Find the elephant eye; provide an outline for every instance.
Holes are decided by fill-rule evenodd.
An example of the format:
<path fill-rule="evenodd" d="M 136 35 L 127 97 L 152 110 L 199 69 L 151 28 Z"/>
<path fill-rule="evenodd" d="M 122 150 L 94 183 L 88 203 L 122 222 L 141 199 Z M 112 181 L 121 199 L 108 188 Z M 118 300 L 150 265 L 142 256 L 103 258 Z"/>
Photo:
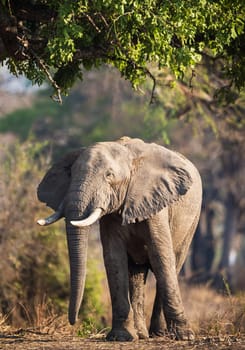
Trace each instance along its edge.
<path fill-rule="evenodd" d="M 115 177 L 113 172 L 111 171 L 113 170 L 107 170 L 105 174 L 105 176 L 106 180 L 110 181 L 114 179 L 114 177 Z"/>

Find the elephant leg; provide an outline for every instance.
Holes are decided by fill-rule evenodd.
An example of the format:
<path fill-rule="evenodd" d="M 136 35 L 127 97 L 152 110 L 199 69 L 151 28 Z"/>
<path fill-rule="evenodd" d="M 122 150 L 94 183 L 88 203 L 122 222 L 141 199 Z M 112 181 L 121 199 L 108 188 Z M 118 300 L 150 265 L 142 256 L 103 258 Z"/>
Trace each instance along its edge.
<path fill-rule="evenodd" d="M 131 341 L 135 339 L 138 339 L 137 332 L 134 326 L 133 311 L 129 299 L 129 287 L 128 264 L 128 260 L 125 243 L 118 233 L 113 228 L 113 223 L 108 221 L 107 217 L 103 217 L 100 222 L 100 229 L 104 260 L 110 292 L 112 307 L 112 329 L 108 334 L 106 339 L 110 341 Z"/>
<path fill-rule="evenodd" d="M 149 235 L 147 244 L 149 257 L 151 265 L 157 281 L 157 293 L 159 293 L 163 308 L 165 319 L 167 324 L 167 328 L 171 335 L 178 339 L 184 340 L 193 339 L 193 332 L 189 329 L 181 297 L 177 276 L 175 255 L 174 253 L 172 239 L 169 224 L 168 212 L 164 209 L 150 220 L 148 221 Z"/>
<path fill-rule="evenodd" d="M 186 233 L 185 238 L 182 242 L 181 247 L 182 248 L 177 248 L 179 249 L 175 251 L 176 261 L 176 270 L 178 275 L 181 270 L 181 269 L 183 266 L 187 256 L 189 248 L 191 244 L 196 228 L 198 224 L 199 218 L 199 214 L 194 218 L 193 223 L 188 232 Z"/>
<path fill-rule="evenodd" d="M 145 265 L 141 265 L 135 264 L 129 256 L 129 282 L 130 298 L 134 316 L 134 324 L 138 334 L 139 339 L 144 339 L 149 337 L 148 331 L 146 325 L 144 305 L 145 293 L 145 284 L 148 271 L 148 267 Z"/>
<path fill-rule="evenodd" d="M 163 312 L 163 308 L 162 304 L 161 295 L 158 285 L 156 285 L 156 295 L 153 308 L 151 319 L 149 332 L 150 336 L 155 337 L 161 337 L 166 335 L 166 324 Z M 182 248 L 178 250 L 175 255 L 176 259 L 176 269 L 177 275 L 178 275 L 183 265 L 187 255 L 188 251 L 193 235 L 193 228 L 192 226 L 190 232 L 186 234 L 186 237 L 181 247 Z M 193 225 L 194 227 L 196 226 L 198 221 L 198 216 L 194 221 Z M 176 256 L 177 253 L 177 258 Z"/>
<path fill-rule="evenodd" d="M 162 301 L 161 294 L 158 285 L 158 283 L 156 283 L 156 294 L 151 318 L 150 325 L 149 333 L 151 337 L 162 337 L 166 335 L 166 324 L 163 312 Z"/>

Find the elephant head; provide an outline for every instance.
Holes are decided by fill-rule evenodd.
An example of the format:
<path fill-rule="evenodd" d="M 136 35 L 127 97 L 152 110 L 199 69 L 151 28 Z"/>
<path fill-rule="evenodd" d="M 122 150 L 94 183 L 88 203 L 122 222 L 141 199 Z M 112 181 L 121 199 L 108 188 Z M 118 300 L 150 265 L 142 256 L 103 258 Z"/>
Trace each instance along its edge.
<path fill-rule="evenodd" d="M 44 202 L 56 212 L 49 217 L 38 221 L 43 226 L 54 222 L 63 216 L 65 217 L 70 264 L 70 275 L 71 289 L 69 309 L 69 320 L 71 324 L 75 323 L 82 299 L 85 280 L 88 235 L 91 228 L 100 217 L 112 213 L 117 213 L 123 225 L 132 224 L 149 218 L 184 195 L 191 185 L 192 180 L 188 170 L 188 161 L 182 156 L 155 144 L 148 144 L 138 139 L 132 139 L 125 137 L 115 142 L 105 142 L 97 143 L 90 147 L 73 152 L 67 155 L 60 161 L 52 166 L 43 179 L 38 188 L 38 197 L 40 201 Z"/>

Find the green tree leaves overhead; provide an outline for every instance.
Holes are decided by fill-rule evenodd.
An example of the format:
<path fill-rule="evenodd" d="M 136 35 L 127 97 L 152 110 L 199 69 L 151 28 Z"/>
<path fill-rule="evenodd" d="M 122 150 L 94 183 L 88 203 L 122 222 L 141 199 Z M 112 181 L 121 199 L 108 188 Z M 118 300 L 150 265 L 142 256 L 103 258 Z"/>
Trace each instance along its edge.
<path fill-rule="evenodd" d="M 15 74 L 24 74 L 34 82 L 41 84 L 46 76 L 55 89 L 57 94 L 66 93 L 77 78 L 82 78 L 82 67 L 89 69 L 105 64 L 113 65 L 120 71 L 123 77 L 130 80 L 134 88 L 149 76 L 154 80 L 149 67 L 153 66 L 169 68 L 177 78 L 182 78 L 188 68 L 193 69 L 201 60 L 203 55 L 208 55 L 216 59 L 222 59 L 221 69 L 229 80 L 230 86 L 234 85 L 238 89 L 244 87 L 245 75 L 245 60 L 244 56 L 245 44 L 244 26 L 245 10 L 245 4 L 239 0 L 198 0 L 138 0 L 134 1 L 118 0 L 97 0 L 93 1 L 83 0 L 76 1 L 60 0 L 21 0 L 0 0 L 0 61 L 5 60 L 11 72 Z"/>

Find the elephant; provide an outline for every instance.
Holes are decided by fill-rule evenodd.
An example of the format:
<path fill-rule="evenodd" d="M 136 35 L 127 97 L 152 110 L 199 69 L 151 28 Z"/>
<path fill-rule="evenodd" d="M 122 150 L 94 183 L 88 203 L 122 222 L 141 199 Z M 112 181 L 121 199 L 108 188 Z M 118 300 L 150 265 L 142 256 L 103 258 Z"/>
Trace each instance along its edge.
<path fill-rule="evenodd" d="M 189 325 L 182 302 L 178 280 L 178 274 L 184 262 L 199 219 L 202 199 L 202 185 L 199 173 L 195 166 L 181 154 L 154 143 L 147 143 L 140 139 L 125 136 L 115 141 L 99 142 L 87 147 L 76 150 L 66 155 L 49 169 L 39 185 L 37 191 L 38 199 L 54 210 L 53 214 L 46 218 L 37 220 L 40 225 L 49 225 L 63 217 L 65 218 L 70 270 L 70 295 L 68 316 L 70 324 L 75 324 L 82 301 L 85 283 L 88 237 L 99 225 L 105 266 L 112 304 L 112 327 L 106 338 L 110 341 L 129 341 L 154 335 L 161 336 L 167 333 L 177 340 L 193 339 L 194 335 Z M 148 269 L 151 269 L 156 279 L 156 292 L 149 330 L 147 330 L 144 309 L 144 290 Z"/>

